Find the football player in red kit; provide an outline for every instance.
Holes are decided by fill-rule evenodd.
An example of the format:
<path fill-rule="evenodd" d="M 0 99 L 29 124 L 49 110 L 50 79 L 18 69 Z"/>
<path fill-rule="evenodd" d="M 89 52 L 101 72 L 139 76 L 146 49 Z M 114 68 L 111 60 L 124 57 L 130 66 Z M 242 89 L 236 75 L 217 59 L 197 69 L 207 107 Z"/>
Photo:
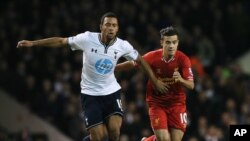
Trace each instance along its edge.
<path fill-rule="evenodd" d="M 189 57 L 182 52 L 178 50 L 179 39 L 178 38 L 178 32 L 174 27 L 170 26 L 170 27 L 165 28 L 160 31 L 161 37 L 160 43 L 163 48 L 146 53 L 143 57 L 148 63 L 151 67 L 153 71 L 157 78 L 161 80 L 167 84 L 168 92 L 166 93 L 160 93 L 155 90 L 150 80 L 148 81 L 147 85 L 146 96 L 146 100 L 149 107 L 149 111 L 148 111 L 152 128 L 155 134 L 147 138 L 143 137 L 142 141 L 181 141 L 185 132 L 187 123 L 186 99 L 185 88 L 192 89 L 194 88 L 193 74 Z M 116 71 L 123 70 L 128 70 L 138 65 L 131 61 L 126 61 L 128 62 L 121 63 L 116 66 Z"/>

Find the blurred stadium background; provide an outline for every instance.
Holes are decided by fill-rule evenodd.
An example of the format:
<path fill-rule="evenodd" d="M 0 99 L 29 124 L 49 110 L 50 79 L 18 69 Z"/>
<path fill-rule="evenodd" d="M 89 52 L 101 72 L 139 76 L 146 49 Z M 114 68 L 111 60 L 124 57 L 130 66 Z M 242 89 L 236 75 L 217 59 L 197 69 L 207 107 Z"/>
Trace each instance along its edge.
<path fill-rule="evenodd" d="M 230 124 L 250 124 L 250 75 L 249 71 L 250 45 L 250 2 L 246 0 L 212 0 L 208 1 L 196 0 L 173 0 L 169 1 L 159 0 L 144 1 L 140 0 L 77 0 L 73 1 L 69 0 L 1 0 L 0 5 L 0 86 L 1 92 L 0 141 L 55 141 L 51 135 L 62 135 L 62 141 L 79 141 L 87 134 L 80 116 L 79 94 L 80 88 L 79 84 L 82 64 L 81 52 L 73 52 L 68 48 L 53 49 L 45 48 L 32 48 L 16 49 L 17 41 L 24 39 L 37 39 L 54 36 L 68 37 L 87 30 L 92 31 L 99 31 L 100 16 L 107 11 L 114 11 L 120 18 L 120 29 L 119 36 L 130 41 L 141 54 L 159 48 L 159 29 L 169 25 L 176 25 L 180 32 L 180 49 L 190 56 L 195 74 L 195 91 L 187 91 L 187 102 L 190 121 L 183 141 L 228 141 L 228 128 Z M 121 141 L 139 141 L 142 136 L 147 136 L 152 133 L 149 122 L 145 102 L 145 83 L 147 79 L 141 71 L 135 71 L 115 74 L 122 86 L 124 94 L 124 106 L 126 110 L 126 114 L 121 132 Z"/>

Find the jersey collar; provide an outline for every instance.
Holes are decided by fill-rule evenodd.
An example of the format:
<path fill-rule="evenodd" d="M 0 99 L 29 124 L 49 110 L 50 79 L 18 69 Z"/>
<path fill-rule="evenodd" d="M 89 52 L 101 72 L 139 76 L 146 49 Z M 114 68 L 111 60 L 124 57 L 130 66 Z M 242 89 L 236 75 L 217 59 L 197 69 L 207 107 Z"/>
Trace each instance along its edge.
<path fill-rule="evenodd" d="M 162 59 L 160 59 L 166 63 L 168 63 L 175 60 L 175 55 L 171 58 L 168 60 L 162 55 Z"/>
<path fill-rule="evenodd" d="M 100 43 L 105 46 L 111 46 L 116 42 L 117 38 L 118 37 L 116 37 L 110 41 L 108 45 L 102 42 L 101 38 L 101 34 L 98 34 L 98 38 Z"/>

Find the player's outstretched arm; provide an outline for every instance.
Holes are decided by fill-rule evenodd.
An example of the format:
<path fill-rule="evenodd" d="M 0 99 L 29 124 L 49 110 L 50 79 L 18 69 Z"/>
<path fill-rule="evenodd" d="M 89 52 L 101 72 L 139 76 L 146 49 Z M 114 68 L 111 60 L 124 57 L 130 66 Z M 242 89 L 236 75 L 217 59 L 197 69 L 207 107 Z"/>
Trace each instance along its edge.
<path fill-rule="evenodd" d="M 17 48 L 26 47 L 44 46 L 49 47 L 62 47 L 67 45 L 68 43 L 67 38 L 57 37 L 51 37 L 53 38 L 48 38 L 44 39 L 31 41 L 27 40 L 23 40 L 18 42 L 17 47 Z"/>
<path fill-rule="evenodd" d="M 132 69 L 136 66 L 134 61 L 126 61 L 121 63 L 120 63 L 116 65 L 115 70 L 116 71 L 127 71 Z"/>

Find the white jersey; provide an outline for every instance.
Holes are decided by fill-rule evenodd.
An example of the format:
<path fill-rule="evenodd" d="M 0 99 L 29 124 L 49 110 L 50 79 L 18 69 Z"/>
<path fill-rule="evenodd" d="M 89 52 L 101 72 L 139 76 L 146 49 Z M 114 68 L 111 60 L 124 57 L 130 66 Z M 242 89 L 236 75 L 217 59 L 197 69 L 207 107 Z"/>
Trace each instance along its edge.
<path fill-rule="evenodd" d="M 81 93 L 97 96 L 106 95 L 110 94 L 115 92 L 121 88 L 115 77 L 114 72 L 115 67 L 120 57 L 124 57 L 128 60 L 135 60 L 138 56 L 138 52 L 134 49 L 130 43 L 123 39 L 117 38 L 111 43 L 107 46 L 102 43 L 100 33 L 96 33 L 87 31 L 85 32 L 68 38 L 68 42 L 72 50 L 83 50 L 83 65 L 81 77 Z"/>

